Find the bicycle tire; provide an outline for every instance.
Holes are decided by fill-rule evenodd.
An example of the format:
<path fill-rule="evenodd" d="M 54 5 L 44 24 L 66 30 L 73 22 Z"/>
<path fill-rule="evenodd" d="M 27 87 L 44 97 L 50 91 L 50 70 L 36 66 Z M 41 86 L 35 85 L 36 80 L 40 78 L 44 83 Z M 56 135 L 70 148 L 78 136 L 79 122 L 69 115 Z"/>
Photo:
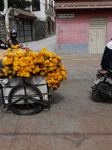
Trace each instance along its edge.
<path fill-rule="evenodd" d="M 12 105 L 11 104 L 11 108 L 12 112 L 18 115 L 31 115 L 39 113 L 42 109 L 42 105 L 37 102 L 35 102 L 31 100 L 33 98 L 30 96 L 36 97 L 36 101 L 38 96 L 38 100 L 41 102 L 43 102 L 43 99 L 41 91 L 36 87 L 34 85 L 27 83 L 23 84 L 25 83 L 21 83 L 17 85 L 10 91 L 8 100 L 9 102 L 10 103 L 17 102 L 15 103 Z M 25 93 L 20 95 L 17 95 L 17 94 L 20 89 L 20 93 L 24 92 L 22 93 Z M 34 91 L 34 95 L 30 93 L 32 92 L 30 91 Z M 21 99 L 20 101 L 16 102 L 19 99 L 17 98 Z M 26 88 L 26 92 L 24 91 L 25 89 L 23 88 Z M 14 96 L 16 99 L 16 100 L 15 102 Z M 27 91 L 27 90 L 28 90 L 28 94 Z M 25 94 L 26 94 L 27 95 L 23 95 Z M 29 90 L 27 89 L 29 89 L 31 90 Z"/>

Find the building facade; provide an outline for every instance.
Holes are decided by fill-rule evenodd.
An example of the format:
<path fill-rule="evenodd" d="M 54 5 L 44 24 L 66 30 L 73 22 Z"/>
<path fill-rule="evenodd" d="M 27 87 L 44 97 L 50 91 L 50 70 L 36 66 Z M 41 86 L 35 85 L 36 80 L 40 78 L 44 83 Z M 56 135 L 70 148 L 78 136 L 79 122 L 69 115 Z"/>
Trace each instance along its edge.
<path fill-rule="evenodd" d="M 106 44 L 112 37 L 112 0 L 107 0 L 109 1 L 103 0 L 96 0 L 91 2 L 91 0 L 69 0 L 63 1 L 65 0 L 55 0 L 55 7 L 56 17 L 57 47 L 57 51 L 64 52 L 68 52 L 87 53 L 103 53 Z"/>
<path fill-rule="evenodd" d="M 10 6 L 9 11 L 9 16 L 8 14 L 9 18 L 9 31 L 12 29 L 16 30 L 18 35 L 17 38 L 18 36 L 18 41 L 21 42 L 29 41 L 33 40 L 33 28 L 32 28 L 34 20 L 37 18 L 35 15 L 29 12 L 20 10 L 21 9 L 11 8 Z M 4 16 L 0 14 L 0 27 L 1 39 L 7 43 L 6 34 L 7 34 L 10 39 L 10 32 L 8 32 L 6 31 L 5 24 L 5 16 Z"/>
<path fill-rule="evenodd" d="M 30 12 L 23 10 L 22 10 L 15 8 L 9 8 L 9 22 L 10 30 L 13 29 L 17 30 L 18 35 L 18 39 L 19 43 L 21 42 L 32 41 L 32 40 L 34 41 L 42 39 L 53 35 L 56 33 L 55 26 L 55 18 L 54 5 L 54 1 L 50 0 L 33 0 L 32 6 L 29 8 Z M 5 17 L 0 14 L 0 25 L 1 37 L 3 41 L 6 41 L 6 37 L 5 22 Z"/>
<path fill-rule="evenodd" d="M 48 37 L 54 35 L 56 33 L 55 20 L 54 2 L 54 0 L 33 0 L 33 3 L 31 7 L 30 6 L 31 13 L 33 13 L 37 18 L 34 23 L 35 33 L 36 34 L 35 39 L 36 40 Z M 32 0 L 28 0 L 30 1 Z"/>

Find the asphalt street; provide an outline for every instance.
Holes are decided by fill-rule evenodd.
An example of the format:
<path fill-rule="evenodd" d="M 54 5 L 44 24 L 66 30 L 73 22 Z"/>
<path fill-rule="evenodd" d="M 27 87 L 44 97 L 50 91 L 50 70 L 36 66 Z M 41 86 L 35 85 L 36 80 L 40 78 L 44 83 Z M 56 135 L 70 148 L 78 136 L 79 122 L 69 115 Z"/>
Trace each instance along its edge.
<path fill-rule="evenodd" d="M 97 103 L 93 101 L 91 94 L 92 91 L 90 86 L 94 85 L 94 80 L 96 77 L 97 70 L 100 69 L 100 63 L 101 55 L 96 59 L 97 54 L 93 54 L 89 55 L 88 54 L 82 55 L 71 54 L 72 58 L 64 59 L 62 57 L 62 62 L 67 70 L 67 78 L 68 84 L 64 80 L 61 85 L 61 86 L 58 90 L 53 92 L 51 98 L 51 105 L 50 110 L 46 109 L 39 113 L 35 115 L 29 116 L 19 116 L 14 114 L 10 111 L 6 113 L 6 109 L 0 108 L 0 150 L 111 150 L 112 148 L 112 103 Z M 68 57 L 68 54 L 63 54 L 65 55 L 60 54 L 60 56 Z M 91 56 L 91 58 L 87 58 Z"/>
<path fill-rule="evenodd" d="M 35 41 L 31 42 L 33 41 L 29 42 L 23 43 L 22 42 L 23 46 L 26 46 L 33 50 L 35 52 L 43 51 L 42 50 L 43 47 L 47 47 L 47 51 L 49 51 L 55 53 L 56 49 L 56 35 L 54 35 L 54 36 L 43 39 L 38 41 Z"/>

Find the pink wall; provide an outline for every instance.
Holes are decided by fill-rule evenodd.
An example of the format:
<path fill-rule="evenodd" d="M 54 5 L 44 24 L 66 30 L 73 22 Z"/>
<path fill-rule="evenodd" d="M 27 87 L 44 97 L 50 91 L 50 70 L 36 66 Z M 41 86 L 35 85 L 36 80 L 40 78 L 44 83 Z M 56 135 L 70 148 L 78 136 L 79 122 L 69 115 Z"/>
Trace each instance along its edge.
<path fill-rule="evenodd" d="M 107 17 L 107 32 L 106 41 L 108 42 L 112 37 L 112 10 L 105 10 L 102 9 L 98 10 L 73 10 L 70 12 L 70 10 L 69 10 L 65 12 L 56 12 L 56 26 L 58 34 L 57 44 L 64 43 L 88 43 L 89 41 L 89 25 L 90 17 Z M 74 13 L 75 14 L 75 18 L 73 19 L 60 19 L 57 17 L 58 13 Z"/>
<path fill-rule="evenodd" d="M 53 0 L 57 3 L 68 2 L 107 2 L 107 0 L 93 0 L 95 1 L 89 0 Z M 112 0 L 108 0 L 108 2 L 112 2 Z"/>

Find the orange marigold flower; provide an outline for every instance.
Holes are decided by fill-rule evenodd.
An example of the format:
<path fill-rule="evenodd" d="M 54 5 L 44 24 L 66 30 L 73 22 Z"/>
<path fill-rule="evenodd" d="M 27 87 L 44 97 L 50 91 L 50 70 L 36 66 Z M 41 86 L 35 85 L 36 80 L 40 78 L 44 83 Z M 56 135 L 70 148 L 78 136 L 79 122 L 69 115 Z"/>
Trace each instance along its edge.
<path fill-rule="evenodd" d="M 13 49 L 9 48 L 7 50 L 11 51 Z"/>
<path fill-rule="evenodd" d="M 13 76 L 9 76 L 10 80 L 12 77 Z"/>
<path fill-rule="evenodd" d="M 2 73 L 0 73 L 0 76 L 2 76 Z"/>
<path fill-rule="evenodd" d="M 11 48 L 14 48 L 14 45 L 12 45 Z"/>
<path fill-rule="evenodd" d="M 54 91 L 58 89 L 56 87 L 52 89 L 54 90 Z"/>

